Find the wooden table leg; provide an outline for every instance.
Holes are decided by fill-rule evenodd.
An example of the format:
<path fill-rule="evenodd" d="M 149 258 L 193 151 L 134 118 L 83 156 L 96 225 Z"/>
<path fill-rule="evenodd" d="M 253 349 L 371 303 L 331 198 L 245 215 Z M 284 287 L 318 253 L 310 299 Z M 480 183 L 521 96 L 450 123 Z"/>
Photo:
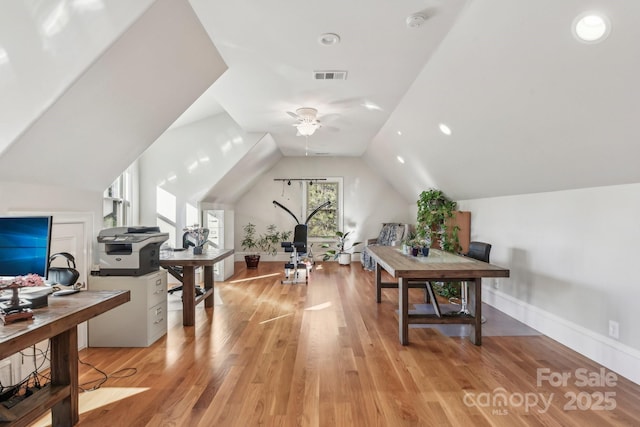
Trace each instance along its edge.
<path fill-rule="evenodd" d="M 206 292 L 210 289 L 214 288 L 214 265 L 205 265 L 204 268 L 204 291 Z M 210 296 L 206 297 L 205 302 L 205 307 L 214 307 L 214 297 L 213 292 Z"/>
<path fill-rule="evenodd" d="M 375 271 L 376 279 L 376 302 L 379 303 L 381 302 L 381 292 L 382 288 L 381 283 L 381 276 L 382 268 L 379 263 L 376 263 Z"/>
<path fill-rule="evenodd" d="M 184 266 L 183 267 L 183 290 L 182 294 L 183 312 L 183 326 L 193 326 L 195 323 L 195 289 L 196 285 L 195 280 L 195 266 Z"/>
<path fill-rule="evenodd" d="M 51 384 L 55 386 L 60 385 L 70 385 L 70 395 L 51 408 L 52 418 L 52 425 L 57 426 L 72 426 L 78 423 L 79 419 L 78 398 L 78 352 L 77 327 L 75 326 L 66 331 L 51 338 Z"/>
<path fill-rule="evenodd" d="M 408 345 L 409 342 L 408 337 L 408 284 L 406 279 L 400 277 L 398 280 L 398 286 L 399 294 L 398 298 L 399 302 L 399 311 L 398 315 L 399 327 L 399 333 L 400 343 L 403 345 Z"/>
<path fill-rule="evenodd" d="M 469 339 L 473 344 L 480 346 L 482 342 L 482 317 L 481 282 L 481 278 L 477 278 L 473 281 L 470 281 L 465 284 L 468 286 L 468 308 L 470 312 L 474 317 L 474 322 L 471 326 Z"/>

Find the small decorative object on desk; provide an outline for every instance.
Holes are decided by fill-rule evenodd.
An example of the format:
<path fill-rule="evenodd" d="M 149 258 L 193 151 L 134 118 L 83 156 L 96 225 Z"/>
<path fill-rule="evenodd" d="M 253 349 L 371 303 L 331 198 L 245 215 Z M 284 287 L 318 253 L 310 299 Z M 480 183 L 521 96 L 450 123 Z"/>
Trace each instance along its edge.
<path fill-rule="evenodd" d="M 203 246 L 208 242 L 209 229 L 201 227 L 198 225 L 192 225 L 184 228 L 185 233 L 188 241 L 190 245 L 194 246 L 193 251 L 194 254 L 198 255 L 203 253 Z"/>
<path fill-rule="evenodd" d="M 14 322 L 18 320 L 29 319 L 33 317 L 32 311 L 28 308 L 32 303 L 25 300 L 21 300 L 19 296 L 19 289 L 25 287 L 44 286 L 44 281 L 39 275 L 33 274 L 29 274 L 24 276 L 18 276 L 14 278 L 0 280 L 0 291 L 10 290 L 12 292 L 10 301 L 0 303 L 0 318 L 5 324 Z"/>

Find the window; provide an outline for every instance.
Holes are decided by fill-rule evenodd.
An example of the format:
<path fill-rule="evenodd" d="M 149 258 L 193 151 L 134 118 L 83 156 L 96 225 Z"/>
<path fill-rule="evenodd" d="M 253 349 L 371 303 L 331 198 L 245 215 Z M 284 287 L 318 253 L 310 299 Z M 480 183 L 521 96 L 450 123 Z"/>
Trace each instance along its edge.
<path fill-rule="evenodd" d="M 168 240 L 170 245 L 175 244 L 176 240 L 176 196 L 163 189 L 160 187 L 156 187 L 156 224 L 162 232 L 166 232 L 170 234 Z"/>
<path fill-rule="evenodd" d="M 185 221 L 186 226 L 191 226 L 195 225 L 199 227 L 200 223 L 197 207 L 189 203 L 186 203 L 186 223 Z"/>
<path fill-rule="evenodd" d="M 326 180 L 305 182 L 303 187 L 304 195 L 304 210 L 306 214 L 305 220 L 316 209 L 324 203 L 330 201 L 331 205 L 320 210 L 309 220 L 308 227 L 308 237 L 319 239 L 333 239 L 337 230 L 342 230 L 342 178 L 327 178 Z"/>
<path fill-rule="evenodd" d="M 113 182 L 111 186 L 106 189 L 103 196 L 103 226 L 106 228 L 127 226 L 132 223 L 132 169 L 129 168 Z"/>

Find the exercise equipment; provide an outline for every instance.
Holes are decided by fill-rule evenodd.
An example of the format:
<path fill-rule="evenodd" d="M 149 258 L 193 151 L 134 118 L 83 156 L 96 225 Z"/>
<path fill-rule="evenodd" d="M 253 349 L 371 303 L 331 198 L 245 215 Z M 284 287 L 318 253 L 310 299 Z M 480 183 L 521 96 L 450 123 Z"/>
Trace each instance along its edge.
<path fill-rule="evenodd" d="M 292 216 L 296 222 L 294 230 L 294 236 L 292 242 L 280 242 L 286 253 L 291 253 L 289 262 L 285 263 L 284 267 L 285 271 L 285 280 L 280 281 L 283 284 L 292 284 L 301 283 L 303 279 L 306 285 L 308 282 L 308 278 L 313 266 L 313 261 L 312 256 L 308 250 L 307 245 L 307 225 L 310 219 L 318 212 L 322 209 L 331 205 L 330 201 L 325 202 L 310 213 L 302 225 L 298 219 L 290 210 L 275 200 L 273 202 L 274 206 L 280 207 Z M 304 258 L 310 256 L 310 261 L 305 262 Z M 301 269 L 304 273 L 304 278 L 300 274 Z"/>

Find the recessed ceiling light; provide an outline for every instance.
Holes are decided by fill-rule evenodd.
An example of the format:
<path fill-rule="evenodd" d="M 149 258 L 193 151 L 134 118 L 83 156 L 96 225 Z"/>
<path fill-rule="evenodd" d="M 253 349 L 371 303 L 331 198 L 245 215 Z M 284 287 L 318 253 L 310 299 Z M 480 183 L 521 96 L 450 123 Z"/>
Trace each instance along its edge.
<path fill-rule="evenodd" d="M 444 134 L 448 136 L 452 134 L 450 127 L 443 123 L 440 123 L 439 126 L 439 130 Z"/>
<path fill-rule="evenodd" d="M 400 156 L 397 156 L 397 161 L 402 164 L 406 163 L 405 162 L 404 158 Z"/>
<path fill-rule="evenodd" d="M 0 64 L 8 63 L 9 61 L 8 53 L 7 52 L 4 48 L 0 47 Z"/>
<path fill-rule="evenodd" d="M 397 134 L 400 136 L 402 136 L 402 132 L 401 131 L 397 131 Z"/>
<path fill-rule="evenodd" d="M 374 103 L 370 102 L 367 101 L 360 105 L 369 110 L 373 110 L 380 111 L 383 109 L 381 107 Z"/>
<path fill-rule="evenodd" d="M 334 33 L 325 33 L 320 36 L 318 40 L 321 45 L 329 46 L 332 45 L 338 44 L 340 41 L 340 36 Z"/>
<path fill-rule="evenodd" d="M 573 32 L 577 39 L 586 43 L 594 43 L 602 41 L 609 35 L 611 26 L 607 18 L 603 15 L 592 12 L 585 12 L 576 18 L 573 23 Z"/>

